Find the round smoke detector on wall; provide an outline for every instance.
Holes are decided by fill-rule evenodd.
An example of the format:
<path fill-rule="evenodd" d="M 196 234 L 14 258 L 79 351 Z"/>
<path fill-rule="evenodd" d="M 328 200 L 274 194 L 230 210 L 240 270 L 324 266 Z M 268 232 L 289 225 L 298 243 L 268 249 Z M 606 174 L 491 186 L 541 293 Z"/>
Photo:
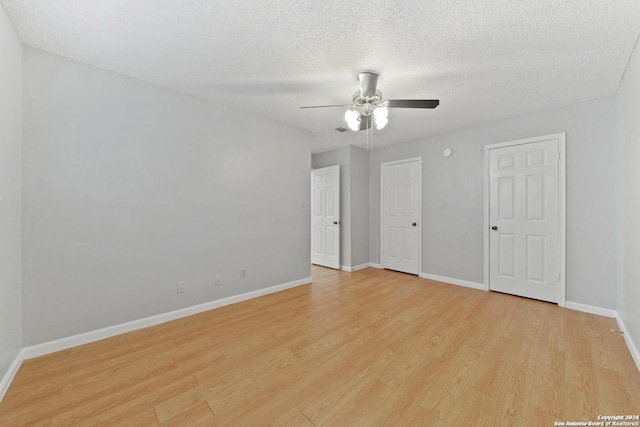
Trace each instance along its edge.
<path fill-rule="evenodd" d="M 448 148 L 447 148 L 443 150 L 443 156 L 445 157 L 449 157 L 451 156 L 453 152 L 452 149 Z"/>

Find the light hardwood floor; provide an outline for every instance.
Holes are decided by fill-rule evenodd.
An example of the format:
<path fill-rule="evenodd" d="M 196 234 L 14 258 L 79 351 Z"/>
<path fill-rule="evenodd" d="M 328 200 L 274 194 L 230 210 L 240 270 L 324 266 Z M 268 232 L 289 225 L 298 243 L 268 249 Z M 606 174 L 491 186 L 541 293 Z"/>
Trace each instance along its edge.
<path fill-rule="evenodd" d="M 306 285 L 24 362 L 0 406 L 0 425 L 61 426 L 104 425 L 146 426 L 150 425 L 315 426 L 553 426 L 555 421 L 597 421 L 597 415 L 640 414 L 640 375 L 623 340 L 613 319 L 587 314 L 528 299 L 470 289 L 372 268 L 350 273 L 313 267 L 313 285 Z"/>

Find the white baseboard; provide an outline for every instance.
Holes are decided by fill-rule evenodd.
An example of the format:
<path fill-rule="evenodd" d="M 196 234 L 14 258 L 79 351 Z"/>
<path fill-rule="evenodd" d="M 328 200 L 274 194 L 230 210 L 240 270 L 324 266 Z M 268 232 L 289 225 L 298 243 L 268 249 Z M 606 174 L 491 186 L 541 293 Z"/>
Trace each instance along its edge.
<path fill-rule="evenodd" d="M 373 268 L 379 269 L 383 269 L 383 266 L 381 264 L 375 263 L 369 263 L 369 266 Z"/>
<path fill-rule="evenodd" d="M 362 264 L 352 267 L 352 271 L 358 271 L 363 269 L 368 268 L 370 267 L 370 263 L 365 263 L 363 264 Z"/>
<path fill-rule="evenodd" d="M 482 290 L 486 290 L 484 284 L 452 278 L 441 276 L 425 273 L 420 273 L 419 277 L 446 283 Z"/>
<path fill-rule="evenodd" d="M 366 263 L 364 264 L 363 264 L 351 267 L 349 266 L 342 266 L 341 269 L 348 272 L 353 272 L 364 269 L 370 267 L 370 263 Z"/>
<path fill-rule="evenodd" d="M 628 348 L 634 360 L 639 371 L 640 371 L 640 353 L 629 333 L 624 322 L 617 311 L 589 305 L 567 301 L 566 304 L 566 308 L 598 315 L 611 318 L 615 318 L 624 338 Z"/>
<path fill-rule="evenodd" d="M 22 353 L 24 359 L 29 359 L 93 342 L 125 333 L 141 329 L 224 306 L 284 290 L 306 284 L 311 283 L 311 277 L 306 278 L 275 286 L 217 300 L 133 321 L 48 342 L 24 348 Z"/>
<path fill-rule="evenodd" d="M 628 331 L 624 322 L 621 317 L 617 314 L 616 319 L 621 331 L 623 332 L 623 336 L 633 358 L 639 371 L 640 371 L 640 353 L 638 348 L 633 341 Z"/>
<path fill-rule="evenodd" d="M 19 369 L 24 359 L 24 352 L 22 349 L 17 355 L 8 370 L 0 381 L 0 402 L 3 398 L 10 385 Z"/>
<path fill-rule="evenodd" d="M 593 306 L 583 304 L 569 301 L 566 301 L 565 308 L 584 312 L 604 316 L 604 317 L 617 318 L 619 314 L 614 310 Z"/>

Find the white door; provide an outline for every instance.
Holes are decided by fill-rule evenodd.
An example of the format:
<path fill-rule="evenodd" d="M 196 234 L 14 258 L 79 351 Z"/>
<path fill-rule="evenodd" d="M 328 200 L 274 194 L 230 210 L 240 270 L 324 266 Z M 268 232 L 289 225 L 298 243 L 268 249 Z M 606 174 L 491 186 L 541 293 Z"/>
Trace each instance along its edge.
<path fill-rule="evenodd" d="M 398 162 L 382 163 L 382 202 L 381 225 L 381 263 L 383 268 L 419 275 L 420 269 L 420 254 L 421 168 L 421 158 Z"/>
<path fill-rule="evenodd" d="M 495 148 L 489 150 L 489 271 L 489 288 L 493 290 L 556 303 L 560 301 L 561 286 L 560 253 L 560 171 L 560 137 L 553 136 L 540 138 L 531 142 Z"/>
<path fill-rule="evenodd" d="M 316 169 L 311 172 L 311 211 L 312 217 L 311 222 L 312 226 L 311 243 L 311 263 L 338 269 L 340 269 L 340 165 L 328 167 Z"/>

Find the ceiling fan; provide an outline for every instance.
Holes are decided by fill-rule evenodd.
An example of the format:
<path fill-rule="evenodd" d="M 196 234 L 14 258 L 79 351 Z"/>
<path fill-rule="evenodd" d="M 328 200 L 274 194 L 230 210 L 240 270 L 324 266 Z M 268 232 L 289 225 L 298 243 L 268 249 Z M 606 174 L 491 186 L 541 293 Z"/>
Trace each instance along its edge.
<path fill-rule="evenodd" d="M 304 108 L 348 107 L 353 108 L 346 111 L 345 118 L 350 129 L 355 131 L 371 129 L 372 117 L 377 129 L 382 129 L 388 122 L 388 108 L 436 108 L 439 104 L 439 100 L 384 100 L 380 91 L 376 88 L 379 75 L 371 72 L 363 72 L 358 74 L 360 89 L 353 94 L 352 104 L 310 106 L 300 107 Z"/>

